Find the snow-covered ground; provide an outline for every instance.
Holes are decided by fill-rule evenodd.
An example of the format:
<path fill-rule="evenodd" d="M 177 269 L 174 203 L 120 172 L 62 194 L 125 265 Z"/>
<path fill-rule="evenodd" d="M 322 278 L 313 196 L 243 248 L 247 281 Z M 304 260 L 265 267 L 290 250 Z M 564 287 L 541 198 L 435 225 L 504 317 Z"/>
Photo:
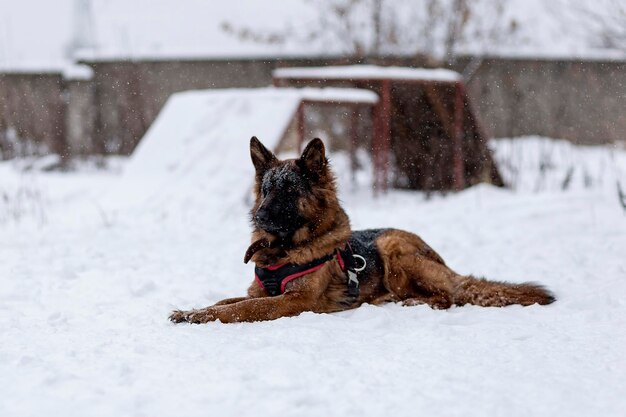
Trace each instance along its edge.
<path fill-rule="evenodd" d="M 367 185 L 368 172 L 361 172 L 352 185 L 343 154 L 330 154 L 339 172 L 343 200 L 354 227 L 393 226 L 416 231 L 457 270 L 503 280 L 542 282 L 555 292 L 559 300 L 551 306 L 493 308 L 463 307 L 437 312 L 428 307 L 368 306 L 337 314 L 304 314 L 271 322 L 244 324 L 173 325 L 166 320 L 170 309 L 204 306 L 225 297 L 242 295 L 252 279 L 252 267 L 241 262 L 250 238 L 245 198 L 251 179 L 238 173 L 240 189 L 218 194 L 185 189 L 184 179 L 165 196 L 131 207 L 111 203 L 128 174 L 120 174 L 127 163 L 115 159 L 111 170 L 80 169 L 73 173 L 21 172 L 25 161 L 0 163 L 0 416 L 264 416 L 424 415 L 431 416 L 620 416 L 626 407 L 626 214 L 618 203 L 615 181 L 618 176 L 626 186 L 626 151 L 606 148 L 576 148 L 566 143 L 530 138 L 493 144 L 504 175 L 518 190 L 498 189 L 483 185 L 445 197 L 398 191 L 374 200 Z M 225 165 L 250 164 L 247 153 L 220 162 Z M 219 176 L 207 175 L 206 182 L 219 181 Z"/>

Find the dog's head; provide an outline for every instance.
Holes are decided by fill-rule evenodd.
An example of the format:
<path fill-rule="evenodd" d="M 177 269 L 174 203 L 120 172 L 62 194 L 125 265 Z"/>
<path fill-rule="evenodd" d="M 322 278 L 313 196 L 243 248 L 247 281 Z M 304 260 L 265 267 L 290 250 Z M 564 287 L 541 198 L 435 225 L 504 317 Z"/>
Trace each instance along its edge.
<path fill-rule="evenodd" d="M 313 139 L 306 147 L 299 159 L 280 160 L 254 136 L 250 143 L 251 156 L 256 172 L 255 190 L 256 194 L 256 203 L 251 212 L 252 222 L 256 229 L 285 240 L 293 240 L 297 233 L 303 238 L 321 225 L 334 205 L 338 206 L 334 178 L 327 161 L 323 142 L 319 139 Z"/>

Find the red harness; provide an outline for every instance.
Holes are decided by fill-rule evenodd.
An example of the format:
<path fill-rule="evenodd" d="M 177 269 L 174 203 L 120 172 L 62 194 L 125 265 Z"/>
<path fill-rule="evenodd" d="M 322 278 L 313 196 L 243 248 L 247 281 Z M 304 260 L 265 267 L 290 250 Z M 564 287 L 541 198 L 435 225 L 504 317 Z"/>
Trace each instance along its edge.
<path fill-rule="evenodd" d="M 311 273 L 321 269 L 328 262 L 332 260 L 336 257 L 343 272 L 347 274 L 348 278 L 348 290 L 350 295 L 355 297 L 358 296 L 358 280 L 356 280 L 356 274 L 353 259 L 354 255 L 348 243 L 343 251 L 338 249 L 332 253 L 304 264 L 297 264 L 287 263 L 269 266 L 265 268 L 255 267 L 255 279 L 260 286 L 271 296 L 275 296 L 284 293 L 287 283 L 294 279 Z M 354 277 L 350 274 L 354 274 Z"/>

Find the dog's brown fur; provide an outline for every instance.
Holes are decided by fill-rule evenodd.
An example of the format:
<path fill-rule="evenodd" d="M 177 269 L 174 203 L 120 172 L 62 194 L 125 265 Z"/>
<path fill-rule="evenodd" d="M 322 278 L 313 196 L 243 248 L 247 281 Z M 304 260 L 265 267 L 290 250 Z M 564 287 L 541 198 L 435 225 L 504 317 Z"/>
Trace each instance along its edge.
<path fill-rule="evenodd" d="M 319 270 L 290 281 L 283 294 L 271 298 L 255 280 L 249 288 L 247 296 L 223 300 L 210 307 L 188 311 L 174 311 L 169 318 L 175 322 L 202 323 L 219 320 L 224 323 L 262 321 L 297 315 L 305 311 L 328 313 L 354 308 L 364 303 L 377 304 L 399 300 L 405 305 L 427 304 L 434 308 L 448 308 L 453 305 L 473 304 L 483 306 L 550 304 L 555 298 L 541 286 L 527 283 L 517 284 L 494 282 L 457 274 L 447 266 L 441 257 L 415 234 L 399 230 L 389 229 L 377 236 L 375 242 L 383 267 L 362 280 L 358 297 L 355 301 L 347 296 L 347 280 L 336 258 L 328 262 Z M 253 244 L 246 255 L 259 267 L 287 263 L 302 264 L 324 256 L 343 246 L 352 234 L 348 217 L 338 201 L 334 177 L 328 165 L 323 144 L 319 139 L 315 139 L 308 145 L 300 159 L 280 161 L 254 137 L 251 141 L 251 156 L 256 169 L 256 180 L 255 184 L 256 202 L 251 212 L 253 217 L 262 203 L 261 185 L 266 171 L 273 168 L 285 169 L 307 177 L 314 185 L 298 199 L 297 210 L 306 221 L 286 241 L 254 224 L 252 239 Z"/>

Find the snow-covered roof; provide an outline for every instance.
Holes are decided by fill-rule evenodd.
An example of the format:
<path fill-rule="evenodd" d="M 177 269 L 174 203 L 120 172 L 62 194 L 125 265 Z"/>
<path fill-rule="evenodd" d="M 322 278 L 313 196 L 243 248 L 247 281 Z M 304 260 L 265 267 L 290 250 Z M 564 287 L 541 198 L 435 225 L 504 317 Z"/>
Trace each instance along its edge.
<path fill-rule="evenodd" d="M 7 74 L 40 74 L 58 75 L 62 74 L 65 66 L 65 63 L 45 63 L 28 61 L 30 62 L 21 62 L 12 64 L 2 63 L 0 61 L 0 73 Z"/>
<path fill-rule="evenodd" d="M 346 66 L 306 67 L 290 68 L 281 68 L 274 70 L 273 76 L 277 78 L 310 79 L 330 79 L 353 80 L 376 79 L 415 80 L 427 80 L 453 82 L 457 81 L 461 79 L 461 75 L 454 71 L 446 69 L 432 69 L 400 67 L 386 67 L 370 65 L 349 65 Z"/>
<path fill-rule="evenodd" d="M 535 61 L 585 61 L 608 62 L 626 62 L 626 53 L 622 51 L 614 49 L 578 50 L 574 50 L 567 52 L 561 51 L 539 50 L 521 47 L 514 49 L 495 49 L 486 53 L 482 51 L 466 51 L 457 55 L 459 57 L 478 57 L 484 59 L 532 60 Z"/>
<path fill-rule="evenodd" d="M 67 62 L 48 63 L 36 62 L 23 62 L 18 64 L 10 65 L 0 63 L 0 73 L 5 74 L 10 74 L 51 75 L 61 76 L 66 80 L 90 80 L 93 76 L 93 70 L 87 65 L 74 64 Z"/>
<path fill-rule="evenodd" d="M 374 104 L 378 102 L 379 98 L 377 94 L 370 90 L 350 88 L 305 88 L 301 89 L 294 89 L 296 94 L 301 95 L 303 100 L 309 101 L 326 102 L 361 103 Z"/>
<path fill-rule="evenodd" d="M 68 65 L 63 70 L 63 75 L 64 79 L 69 80 L 73 80 L 77 81 L 84 80 L 90 80 L 93 76 L 93 69 L 86 65 Z"/>

